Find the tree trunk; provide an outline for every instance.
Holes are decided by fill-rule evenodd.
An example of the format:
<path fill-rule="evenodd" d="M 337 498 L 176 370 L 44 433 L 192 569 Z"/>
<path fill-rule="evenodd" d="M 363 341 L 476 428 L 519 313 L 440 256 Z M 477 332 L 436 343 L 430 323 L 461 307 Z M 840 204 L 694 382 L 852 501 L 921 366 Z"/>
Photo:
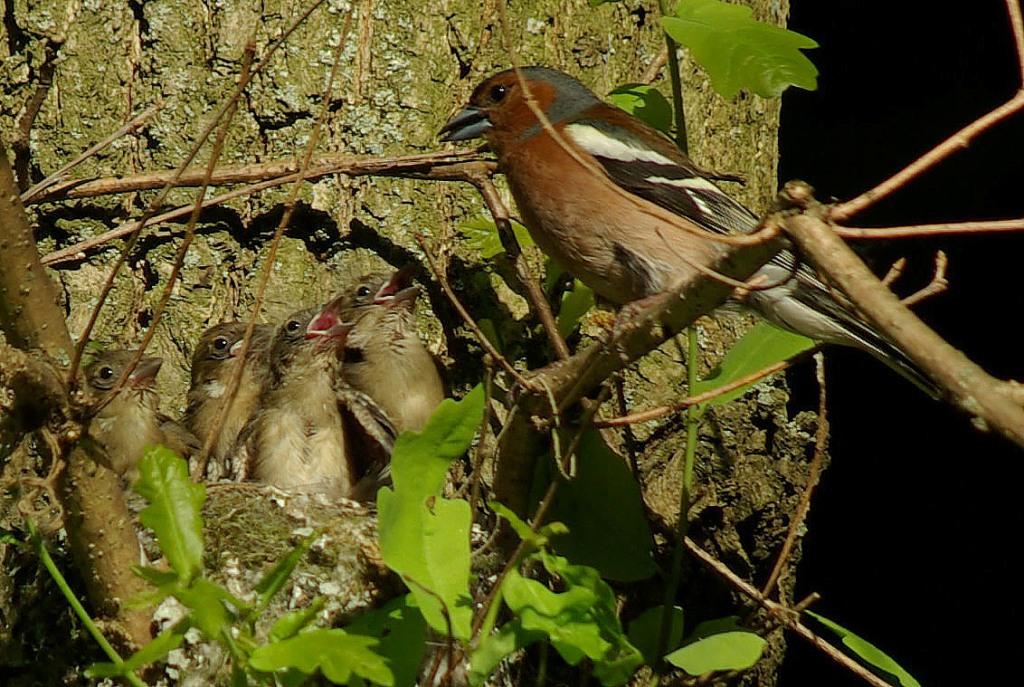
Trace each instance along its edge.
<path fill-rule="evenodd" d="M 244 46 L 255 30 L 258 56 L 299 14 L 297 3 L 274 0 L 80 2 L 73 0 L 5 3 L 0 130 L 11 133 L 49 66 L 45 44 L 58 36 L 52 81 L 32 127 L 27 164 L 33 184 L 160 98 L 166 106 L 142 128 L 81 165 L 73 176 L 123 176 L 142 171 L 174 169 L 236 81 Z M 319 151 L 384 156 L 436 150 L 438 129 L 483 77 L 510 65 L 493 0 L 427 0 L 417 3 L 394 0 L 332 0 L 316 11 L 250 86 L 226 140 L 221 166 L 300 157 L 321 107 L 320 98 L 348 10 L 355 12 Z M 477 318 L 522 320 L 525 310 L 515 282 L 505 286 L 458 237 L 459 222 L 486 212 L 470 186 L 403 179 L 335 176 L 306 185 L 276 262 L 260 321 L 274 321 L 299 308 L 322 302 L 348 277 L 378 267 L 424 261 L 413 237 L 419 231 L 446 258 L 455 287 Z M 740 574 L 759 583 L 767 577 L 804 483 L 814 422 L 812 414 L 789 415 L 785 379 L 775 378 L 736 402 L 708 414 L 700 434 L 694 536 Z M 251 318 L 255 287 L 288 186 L 205 211 L 198 235 L 149 351 L 166 359 L 159 382 L 164 412 L 182 413 L 192 345 L 205 327 L 222 320 Z M 601 96 L 620 84 L 638 81 L 664 44 L 653 3 L 623 2 L 590 7 L 586 0 L 535 0 L 510 7 L 511 37 L 520 63 L 553 66 L 578 76 Z M 744 94 L 728 103 L 712 92 L 702 71 L 683 54 L 682 64 L 690 154 L 702 167 L 744 176 L 746 183 L 728 189 L 756 211 L 765 211 L 776 191 L 778 102 Z M 182 227 L 172 224 L 148 231 L 120 277 L 93 336 L 102 343 L 128 348 L 142 337 L 167 279 Z M 155 191 L 32 206 L 40 252 L 44 254 L 106 231 L 140 212 Z M 666 528 L 674 526 L 682 471 L 683 422 L 677 417 L 637 427 L 648 506 Z M 446 362 L 454 390 L 479 382 L 483 368 L 478 352 L 427 269 L 422 270 L 432 312 L 420 318 L 429 342 Z M 69 331 L 77 337 L 96 302 L 96 293 L 122 244 L 114 242 L 50 272 L 61 288 Z M 633 367 L 627 378 L 627 399 L 635 409 L 670 402 L 684 394 L 685 370 L 679 347 L 671 341 Z M 701 320 L 702 372 L 709 370 L 748 325 L 747 318 Z M 688 622 L 729 607 L 728 593 L 694 568 L 687 584 Z M 532 322 L 505 330 L 512 351 L 545 346 L 547 342 Z M 773 644 L 773 657 L 742 679 L 751 684 L 771 685 L 781 655 L 781 640 Z M 757 17 L 784 24 L 789 2 L 752 0 Z M 797 554 L 782 577 L 783 600 L 789 600 Z M 194 191 L 181 188 L 169 196 L 174 206 L 191 202 Z M 671 92 L 665 74 L 655 83 L 667 97 Z"/>

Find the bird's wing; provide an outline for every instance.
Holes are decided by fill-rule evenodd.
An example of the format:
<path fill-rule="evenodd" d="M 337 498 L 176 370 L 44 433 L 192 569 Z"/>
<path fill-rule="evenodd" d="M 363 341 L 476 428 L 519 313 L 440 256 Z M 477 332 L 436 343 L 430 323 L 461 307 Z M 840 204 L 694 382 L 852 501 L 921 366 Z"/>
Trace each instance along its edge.
<path fill-rule="evenodd" d="M 359 480 L 348 496 L 359 501 L 375 500 L 377 488 L 390 482 L 390 459 L 397 433 L 386 413 L 367 395 L 340 381 L 336 386 L 338 404 L 344 424 L 350 459 Z"/>
<path fill-rule="evenodd" d="M 757 227 L 758 218 L 746 208 L 721 190 L 671 142 L 653 129 L 634 131 L 640 126 L 631 117 L 619 124 L 610 115 L 600 118 L 583 118 L 566 125 L 563 131 L 572 142 L 595 159 L 613 182 L 625 190 L 687 219 L 710 232 L 720 234 L 736 234 L 749 233 Z"/>

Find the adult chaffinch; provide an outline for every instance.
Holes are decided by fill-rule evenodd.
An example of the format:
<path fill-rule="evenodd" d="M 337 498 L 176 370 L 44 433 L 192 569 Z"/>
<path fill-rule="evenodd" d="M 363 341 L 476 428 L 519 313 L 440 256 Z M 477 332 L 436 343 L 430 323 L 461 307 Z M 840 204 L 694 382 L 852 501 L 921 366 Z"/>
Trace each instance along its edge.
<path fill-rule="evenodd" d="M 370 396 L 386 413 L 398 431 L 422 429 L 435 409 L 445 397 L 445 389 L 434 359 L 418 336 L 414 313 L 415 303 L 421 289 L 412 283 L 414 268 L 404 267 L 391 273 L 377 272 L 363 276 L 337 296 L 325 309 L 334 309 L 340 319 L 353 324 L 346 341 L 343 374 L 345 381 L 356 389 Z"/>
<path fill-rule="evenodd" d="M 163 360 L 158 357 L 143 357 L 127 379 L 124 385 L 90 422 L 89 433 L 104 449 L 111 468 L 131 483 L 137 478 L 137 465 L 147 447 L 160 444 L 187 458 L 199 448 L 198 440 L 183 427 L 159 411 L 159 397 L 153 386 Z M 107 395 L 135 355 L 135 351 L 107 350 L 96 355 L 84 371 L 86 391 L 92 401 L 97 401 Z"/>
<path fill-rule="evenodd" d="M 191 362 L 191 382 L 187 397 L 187 406 L 183 420 L 188 429 L 201 441 L 205 442 L 221 413 L 227 390 L 238 366 L 243 366 L 242 376 L 234 401 L 212 447 L 206 478 L 214 480 L 228 475 L 234 466 L 230 465 L 232 450 L 240 432 L 257 408 L 262 385 L 267 373 L 269 349 L 274 330 L 273 325 L 261 324 L 255 326 L 247 354 L 244 359 L 239 356 L 247 322 L 224 322 L 212 326 L 203 333 L 196 345 Z"/>
<path fill-rule="evenodd" d="M 359 497 L 363 493 L 355 488 L 370 469 L 381 462 L 380 453 L 390 456 L 395 434 L 383 413 L 368 397 L 340 384 L 343 348 L 352 324 L 342 322 L 332 315 L 325 316 L 315 307 L 294 313 L 277 329 L 270 351 L 269 373 L 261 394 L 260 408 L 239 437 L 238 452 L 248 464 L 255 479 L 284 489 L 322 493 L 332 497 Z"/>
<path fill-rule="evenodd" d="M 490 77 L 475 89 L 467 106 L 447 122 L 441 131 L 442 140 L 457 141 L 483 137 L 497 156 L 525 225 L 540 248 L 606 300 L 621 304 L 664 292 L 695 272 L 694 264 L 710 266 L 728 250 L 722 242 L 699 237 L 698 230 L 715 234 L 745 234 L 757 228 L 759 218 L 725 193 L 663 134 L 622 110 L 601 101 L 579 81 L 559 71 L 539 66 L 520 69 L 533 99 L 563 141 L 556 140 L 530 108 L 514 69 Z M 772 323 L 819 341 L 851 346 L 867 351 L 933 396 L 936 388 L 903 353 L 832 295 L 811 270 L 798 264 L 793 253 L 783 250 L 754 275 L 777 287 L 750 291 L 744 302 Z"/>

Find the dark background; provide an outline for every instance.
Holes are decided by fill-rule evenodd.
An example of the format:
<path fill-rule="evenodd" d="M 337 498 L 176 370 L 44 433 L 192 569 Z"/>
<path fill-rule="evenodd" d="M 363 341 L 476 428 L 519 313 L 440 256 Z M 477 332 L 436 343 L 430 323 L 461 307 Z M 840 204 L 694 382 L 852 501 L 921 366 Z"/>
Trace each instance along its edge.
<path fill-rule="evenodd" d="M 1001 683 L 1017 672 L 1024 601 L 1019 593 L 1024 451 L 995 436 L 978 433 L 963 414 L 931 401 L 866 355 L 834 348 L 827 355 L 832 461 L 813 499 L 797 596 L 818 590 L 824 597 L 814 608 L 882 648 L 926 686 Z M 871 187 L 971 121 L 1010 98 L 1021 83 L 1004 3 L 996 0 L 958 4 L 956 11 L 942 9 L 943 3 L 793 0 L 790 27 L 817 40 L 821 47 L 808 53 L 821 72 L 817 92 L 789 91 L 783 98 L 780 182 L 797 177 L 812 183 L 821 199 L 848 199 Z M 918 313 L 944 337 L 997 377 L 1024 379 L 1022 341 L 1024 234 L 901 241 L 872 246 L 868 255 L 880 274 L 898 256 L 907 256 L 912 267 L 895 288 L 905 295 L 928 281 L 936 248 L 949 254 L 950 291 L 917 307 Z M 849 223 L 860 227 L 1024 216 L 1024 114 L 988 132 L 933 171 Z M 794 636 L 781 680 L 782 687 L 864 685 Z M 816 393 L 811 366 L 791 374 L 801 406 L 812 406 Z"/>

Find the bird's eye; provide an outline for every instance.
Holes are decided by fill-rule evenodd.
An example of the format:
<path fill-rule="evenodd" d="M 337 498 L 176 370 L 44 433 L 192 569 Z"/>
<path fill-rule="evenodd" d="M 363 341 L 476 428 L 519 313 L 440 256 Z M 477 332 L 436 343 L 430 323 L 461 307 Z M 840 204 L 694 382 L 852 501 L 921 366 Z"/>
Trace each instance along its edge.
<path fill-rule="evenodd" d="M 99 371 L 99 378 L 105 381 L 108 381 L 114 377 L 114 370 L 108 366 L 103 366 Z"/>
<path fill-rule="evenodd" d="M 507 87 L 499 84 L 492 87 L 490 91 L 490 97 L 492 101 L 497 102 L 503 100 L 507 93 Z"/>
<path fill-rule="evenodd" d="M 286 325 L 286 331 L 290 333 L 294 333 L 300 329 L 302 325 L 298 320 L 289 320 Z"/>
<path fill-rule="evenodd" d="M 229 341 L 224 337 L 217 337 L 214 341 L 214 348 L 219 351 L 221 351 L 227 348 Z"/>
<path fill-rule="evenodd" d="M 370 295 L 371 289 L 367 286 L 363 285 L 358 288 L 357 292 L 357 296 L 361 297 L 365 297 Z"/>

